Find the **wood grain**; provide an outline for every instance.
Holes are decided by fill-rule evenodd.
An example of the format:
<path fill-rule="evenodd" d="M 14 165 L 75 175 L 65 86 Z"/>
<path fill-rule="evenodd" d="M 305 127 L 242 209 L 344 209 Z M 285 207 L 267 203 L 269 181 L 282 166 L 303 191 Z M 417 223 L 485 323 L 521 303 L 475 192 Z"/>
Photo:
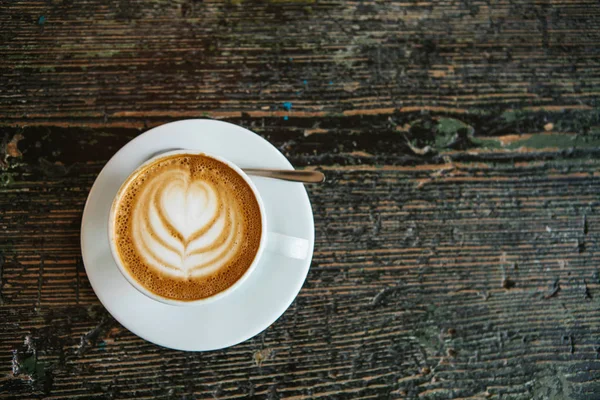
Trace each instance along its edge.
<path fill-rule="evenodd" d="M 600 149 L 600 5 L 595 1 L 361 1 L 135 1 L 33 2 L 0 0 L 0 387 L 0 398 L 101 399 L 109 398 L 220 399 L 244 398 L 543 399 L 600 399 L 600 273 L 598 269 Z M 316 249 L 308 279 L 295 302 L 277 322 L 255 338 L 228 349 L 206 353 L 187 353 L 165 349 L 143 341 L 118 324 L 99 303 L 86 277 L 79 246 L 80 217 L 87 194 L 101 168 L 117 149 L 150 127 L 182 118 L 218 118 L 245 126 L 271 141 L 299 168 L 318 168 L 328 176 L 325 184 L 308 187 L 315 217 Z"/>

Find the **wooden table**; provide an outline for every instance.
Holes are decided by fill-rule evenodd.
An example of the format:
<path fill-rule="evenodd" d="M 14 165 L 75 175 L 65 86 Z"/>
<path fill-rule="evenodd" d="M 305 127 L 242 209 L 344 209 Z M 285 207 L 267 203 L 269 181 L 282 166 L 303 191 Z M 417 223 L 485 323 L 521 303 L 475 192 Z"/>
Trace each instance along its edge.
<path fill-rule="evenodd" d="M 225 399 L 257 396 L 261 398 L 550 399 L 600 399 L 600 295 L 598 241 L 600 233 L 600 8 L 597 0 L 517 1 L 366 1 L 362 2 L 262 0 L 196 1 L 3 1 L 0 9 L 0 398 L 102 399 L 106 398 Z M 274 143 L 298 168 L 324 170 L 327 183 L 308 187 L 316 222 L 315 255 L 307 281 L 293 305 L 277 322 L 253 339 L 228 349 L 206 353 L 187 353 L 161 348 L 137 337 L 118 324 L 100 304 L 87 279 L 79 248 L 80 219 L 86 196 L 99 171 L 116 150 L 150 127 L 185 118 L 219 118 L 247 127 Z"/>

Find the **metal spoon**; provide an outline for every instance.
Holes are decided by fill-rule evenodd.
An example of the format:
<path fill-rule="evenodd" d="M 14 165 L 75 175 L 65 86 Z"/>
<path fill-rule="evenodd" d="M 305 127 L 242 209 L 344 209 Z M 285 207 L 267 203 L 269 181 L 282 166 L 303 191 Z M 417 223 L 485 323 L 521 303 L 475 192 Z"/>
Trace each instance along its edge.
<path fill-rule="evenodd" d="M 243 171 L 249 175 L 265 177 L 289 181 L 305 183 L 321 183 L 325 181 L 325 175 L 318 171 L 288 170 L 265 169 L 249 168 L 242 168 Z M 172 151 L 185 150 L 180 148 L 171 148 L 162 150 L 151 155 L 148 159 L 152 158 L 160 154 Z"/>
<path fill-rule="evenodd" d="M 244 168 L 243 171 L 249 175 L 266 177 L 290 181 L 306 183 L 320 183 L 325 181 L 325 175 L 318 171 L 290 170 L 259 169 L 251 168 Z"/>

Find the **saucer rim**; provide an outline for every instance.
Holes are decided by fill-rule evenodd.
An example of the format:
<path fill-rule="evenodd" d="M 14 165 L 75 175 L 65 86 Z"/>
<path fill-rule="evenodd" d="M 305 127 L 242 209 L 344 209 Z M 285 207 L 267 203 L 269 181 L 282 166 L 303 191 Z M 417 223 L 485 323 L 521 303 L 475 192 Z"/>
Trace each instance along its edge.
<path fill-rule="evenodd" d="M 278 158 L 277 162 L 282 163 L 282 168 L 294 169 L 291 163 L 275 146 L 259 135 L 241 126 L 223 121 L 204 119 L 185 119 L 157 126 L 137 136 L 121 147 L 108 161 L 97 176 L 90 190 L 84 206 L 81 225 L 80 240 L 83 264 L 91 286 L 99 301 L 111 315 L 116 320 L 127 329 L 137 336 L 149 342 L 166 348 L 185 351 L 211 351 L 230 347 L 248 340 L 262 332 L 278 320 L 289 308 L 298 295 L 307 277 L 314 253 L 314 242 L 315 238 L 314 217 L 306 188 L 302 190 L 302 200 L 310 216 L 307 220 L 307 228 L 309 247 L 308 255 L 303 263 L 304 273 L 293 287 L 293 293 L 281 308 L 281 312 L 271 312 L 269 317 L 264 318 L 269 322 L 262 323 L 259 327 L 252 330 L 246 330 L 239 340 L 235 339 L 224 342 L 218 347 L 203 348 L 202 346 L 179 346 L 166 340 L 154 338 L 150 339 L 144 334 L 143 329 L 139 329 L 126 321 L 117 313 L 112 311 L 114 307 L 108 306 L 102 297 L 98 282 L 94 282 L 101 277 L 90 278 L 91 267 L 87 267 L 91 260 L 86 261 L 86 255 L 85 222 L 94 211 L 90 207 L 91 199 L 95 197 L 97 191 L 101 190 L 101 180 L 118 155 L 129 148 L 136 149 L 135 145 L 149 136 L 156 135 L 182 124 L 195 124 L 220 125 L 237 131 L 241 134 L 252 134 L 263 145 L 271 148 L 273 156 Z M 165 305 L 168 307 L 184 308 L 191 313 L 198 307 L 218 307 L 219 301 L 209 303 L 183 307 L 177 305 Z M 104 224 L 99 228 L 106 232 L 106 242 L 102 244 L 110 248 L 108 241 L 108 225 Z M 262 267 L 268 261 L 264 259 L 259 261 L 254 273 Z M 154 306 L 166 304 L 155 301 Z M 128 283 L 129 290 L 137 290 Z M 112 259 L 114 266 L 118 271 L 118 267 Z M 212 153 L 227 158 L 213 151 Z M 266 226 L 270 225 L 268 217 Z M 263 195 L 258 188 L 259 195 Z"/>

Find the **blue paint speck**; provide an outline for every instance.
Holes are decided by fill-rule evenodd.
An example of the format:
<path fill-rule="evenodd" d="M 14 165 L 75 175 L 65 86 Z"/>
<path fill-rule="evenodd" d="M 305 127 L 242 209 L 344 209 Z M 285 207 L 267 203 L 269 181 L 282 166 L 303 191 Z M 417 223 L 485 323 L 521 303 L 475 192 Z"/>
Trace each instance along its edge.
<path fill-rule="evenodd" d="M 104 341 L 100 341 L 98 344 L 98 346 L 101 350 L 105 350 L 106 344 Z"/>
<path fill-rule="evenodd" d="M 303 82 L 304 85 L 307 85 L 308 83 L 307 79 L 306 81 L 305 79 Z"/>
<path fill-rule="evenodd" d="M 329 81 L 329 85 L 333 85 L 333 81 Z"/>
<path fill-rule="evenodd" d="M 42 15 L 42 16 L 39 17 L 37 22 L 39 26 L 40 25 L 44 25 L 46 21 L 46 17 Z"/>
<path fill-rule="evenodd" d="M 284 110 L 289 111 L 292 109 L 292 102 L 284 102 L 283 105 Z"/>
<path fill-rule="evenodd" d="M 291 58 L 290 56 L 289 61 L 293 61 L 294 60 L 292 56 Z"/>
<path fill-rule="evenodd" d="M 286 122 L 289 118 L 288 116 L 284 116 L 283 118 Z"/>

